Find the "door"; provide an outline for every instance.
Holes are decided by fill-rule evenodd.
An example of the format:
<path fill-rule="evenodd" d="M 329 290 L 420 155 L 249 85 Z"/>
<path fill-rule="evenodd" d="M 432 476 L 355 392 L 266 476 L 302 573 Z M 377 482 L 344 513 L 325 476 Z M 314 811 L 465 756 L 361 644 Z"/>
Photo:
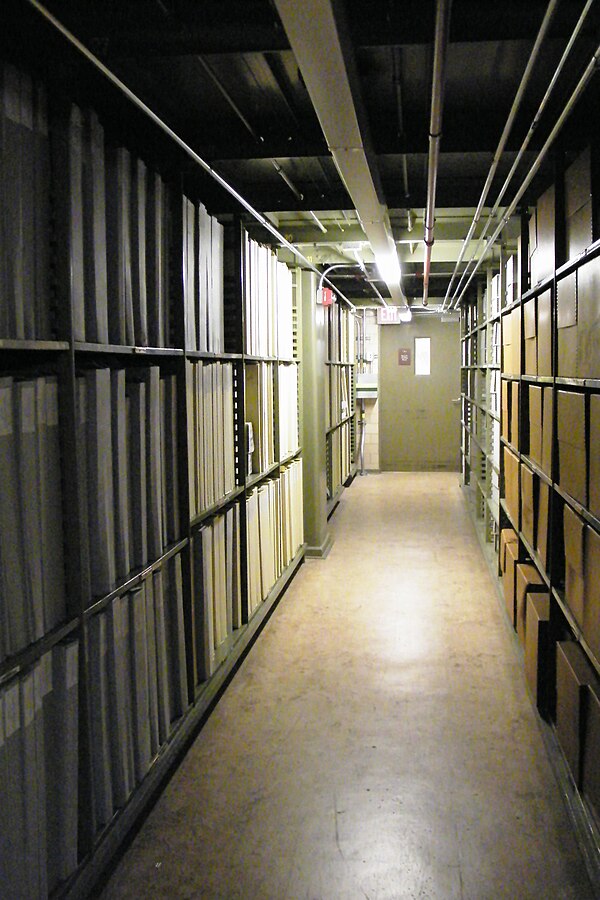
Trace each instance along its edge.
<path fill-rule="evenodd" d="M 388 471 L 459 470 L 460 405 L 452 402 L 460 396 L 460 327 L 458 322 L 442 322 L 437 315 L 414 317 L 412 324 L 382 325 L 380 329 L 380 391 L 379 400 L 380 468 Z M 430 374 L 415 374 L 415 339 L 429 338 Z M 418 345 L 417 352 L 424 346 Z"/>

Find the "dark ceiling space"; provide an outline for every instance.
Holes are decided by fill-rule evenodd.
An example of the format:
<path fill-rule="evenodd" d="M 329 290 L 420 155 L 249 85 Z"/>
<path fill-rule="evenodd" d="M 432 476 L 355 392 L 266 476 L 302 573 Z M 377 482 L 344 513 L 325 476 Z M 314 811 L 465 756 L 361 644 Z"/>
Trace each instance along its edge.
<path fill-rule="evenodd" d="M 134 2 L 49 0 L 43 5 L 155 112 L 259 212 L 273 214 L 272 221 L 289 240 L 311 250 L 318 263 L 343 261 L 349 240 L 361 241 L 354 202 L 342 182 L 274 0 L 138 0 Z M 395 239 L 419 243 L 423 238 L 423 209 L 426 203 L 435 6 L 431 0 L 344 0 L 326 0 L 333 10 L 356 113 L 380 202 L 387 207 Z M 433 258 L 431 295 L 442 296 L 461 241 L 466 233 L 548 3 L 539 0 L 492 2 L 453 0 L 445 76 L 442 138 L 437 182 L 436 223 L 449 229 L 448 259 Z M 560 0 L 491 186 L 490 207 L 499 192 L 584 5 L 584 0 Z M 126 121 L 133 139 L 148 156 L 172 157 L 173 149 L 85 64 L 76 51 L 64 48 L 64 71 L 51 76 L 69 80 L 88 96 L 97 96 L 101 112 Z M 520 164 L 503 203 L 510 202 L 598 44 L 599 4 L 594 4 L 547 109 Z M 39 46 L 57 38 L 28 0 L 6 0 L 4 42 L 9 51 L 24 52 L 37 28 Z M 589 134 L 590 116 L 597 116 L 599 86 L 596 78 L 560 133 L 560 149 L 575 153 Z M 189 162 L 187 176 L 214 213 L 239 211 L 235 201 Z M 355 301 L 374 295 L 364 272 L 337 271 L 341 287 Z M 418 297 L 423 265 L 416 257 L 412 263 L 407 252 L 401 262 L 406 296 Z M 551 152 L 523 200 L 530 203 L 552 177 L 554 161 Z M 323 59 L 329 52 L 328 35 L 323 35 Z M 43 54 L 36 52 L 36 65 L 44 67 Z M 415 224 L 407 233 L 409 209 Z M 367 274 L 378 277 L 366 259 Z"/>

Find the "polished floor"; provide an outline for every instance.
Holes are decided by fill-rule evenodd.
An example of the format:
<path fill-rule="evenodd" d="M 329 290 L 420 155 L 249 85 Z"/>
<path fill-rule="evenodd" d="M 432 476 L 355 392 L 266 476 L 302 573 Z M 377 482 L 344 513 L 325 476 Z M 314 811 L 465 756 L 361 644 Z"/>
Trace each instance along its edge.
<path fill-rule="evenodd" d="M 332 522 L 335 544 L 326 561 L 307 560 L 105 889 L 103 898 L 212 898 L 220 900 L 384 900 L 499 900 L 592 900 L 593 896 L 525 687 L 521 664 L 465 509 L 456 474 L 381 473 L 358 478 L 345 494 Z"/>

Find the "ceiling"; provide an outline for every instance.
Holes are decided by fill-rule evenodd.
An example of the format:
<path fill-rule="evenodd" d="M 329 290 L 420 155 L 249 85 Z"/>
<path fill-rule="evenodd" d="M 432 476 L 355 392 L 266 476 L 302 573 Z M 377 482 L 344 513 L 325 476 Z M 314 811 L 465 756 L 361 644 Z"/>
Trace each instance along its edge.
<path fill-rule="evenodd" d="M 45 7 L 173 129 L 200 156 L 315 265 L 347 265 L 331 272 L 330 278 L 354 304 L 391 296 L 373 263 L 374 234 L 367 234 L 371 217 L 362 210 L 344 160 L 365 165 L 385 227 L 395 243 L 402 266 L 402 294 L 416 307 L 423 292 L 423 225 L 427 194 L 428 156 L 436 3 L 428 0 L 186 0 L 47 0 Z M 435 233 L 429 292 L 433 305 L 443 298 L 548 4 L 539 0 L 453 0 L 451 10 L 443 89 L 443 117 L 436 191 Z M 492 184 L 486 208 L 494 203 L 584 5 L 584 0 L 559 0 Z M 103 113 L 119 120 L 146 156 L 176 153 L 88 66 L 82 66 L 79 53 L 64 48 L 60 77 L 68 79 L 77 93 L 96 95 Z M 511 201 L 598 44 L 598 2 L 592 8 L 555 91 L 510 184 L 501 209 Z M 38 51 L 59 41 L 28 0 L 7 0 L 5 42 L 12 52 L 35 52 L 35 64 L 41 66 L 54 55 Z M 599 79 L 595 79 L 559 135 L 561 149 L 574 154 L 589 134 L 590 116 L 597 115 Z M 239 212 L 239 204 L 212 179 L 189 162 L 183 182 L 197 187 L 212 213 Z M 531 203 L 553 176 L 554 159 L 550 153 L 522 201 Z M 519 226 L 505 229 L 504 242 L 514 243 Z M 267 233 L 244 212 L 250 227 L 259 237 Z"/>

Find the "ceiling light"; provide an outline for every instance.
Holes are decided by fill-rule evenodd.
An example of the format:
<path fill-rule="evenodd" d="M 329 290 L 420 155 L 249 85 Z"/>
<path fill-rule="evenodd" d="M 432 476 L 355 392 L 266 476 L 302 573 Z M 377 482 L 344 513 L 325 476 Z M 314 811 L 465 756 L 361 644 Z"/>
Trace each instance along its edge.
<path fill-rule="evenodd" d="M 412 313 L 410 307 L 407 306 L 403 311 L 399 313 L 399 317 L 400 321 L 406 323 L 411 322 L 412 318 Z"/>
<path fill-rule="evenodd" d="M 401 276 L 400 265 L 396 253 L 383 254 L 378 254 L 375 259 L 377 268 L 382 279 L 389 285 L 399 285 Z"/>

